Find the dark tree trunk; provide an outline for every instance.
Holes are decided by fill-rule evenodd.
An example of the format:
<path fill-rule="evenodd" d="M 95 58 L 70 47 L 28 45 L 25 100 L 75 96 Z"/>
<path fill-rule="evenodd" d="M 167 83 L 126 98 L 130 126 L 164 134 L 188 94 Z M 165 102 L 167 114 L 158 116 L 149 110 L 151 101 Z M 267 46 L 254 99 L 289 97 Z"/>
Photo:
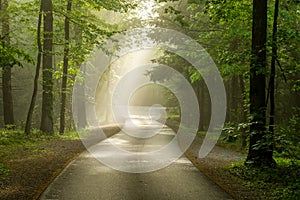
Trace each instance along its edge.
<path fill-rule="evenodd" d="M 249 150 L 246 162 L 246 164 L 257 167 L 262 166 L 274 166 L 274 161 L 272 157 L 272 152 L 270 151 L 268 143 L 270 139 L 268 133 L 266 129 L 266 49 L 267 27 L 267 0 L 253 0 L 253 16 L 252 39 L 252 57 L 250 69 L 250 112 L 251 116 L 250 135 L 250 139 Z"/>
<path fill-rule="evenodd" d="M 65 130 L 65 115 L 66 105 L 67 85 L 68 73 L 68 69 L 69 63 L 68 65 L 69 59 L 69 46 L 70 30 L 70 26 L 69 15 L 71 11 L 72 5 L 72 1 L 70 0 L 68 0 L 67 9 L 67 15 L 65 19 L 65 43 L 64 54 L 63 73 L 61 91 L 61 100 L 60 119 L 60 131 L 59 129 L 60 134 L 63 134 Z"/>
<path fill-rule="evenodd" d="M 205 108 L 204 101 L 204 95 L 203 80 L 199 80 L 196 82 L 197 86 L 197 95 L 198 101 L 200 112 L 200 119 L 199 123 L 198 128 L 200 131 L 204 131 L 205 130 L 204 125 L 204 120 L 203 122 L 204 115 L 203 117 L 204 113 L 204 106 Z"/>
<path fill-rule="evenodd" d="M 44 38 L 43 47 L 43 83 L 42 81 L 43 87 L 42 106 L 41 131 L 47 133 L 52 134 L 54 133 L 53 126 L 53 54 L 53 27 L 52 0 L 42 0 L 42 7 L 44 15 L 44 30 L 43 34 Z"/>
<path fill-rule="evenodd" d="M 14 125 L 13 101 L 12 95 L 11 78 L 11 66 L 7 65 L 8 66 L 3 66 L 2 75 L 2 82 L 3 102 L 4 122 L 5 127 L 10 127 Z M 10 34 L 9 16 L 8 9 L 7 11 L 8 5 L 8 0 L 4 0 L 1 2 L 2 20 L 2 31 L 3 39 L 6 43 L 8 46 L 10 43 L 10 39 L 9 32 Z"/>
<path fill-rule="evenodd" d="M 34 80 L 34 85 L 33 92 L 30 105 L 27 116 L 25 128 L 25 134 L 29 134 L 30 133 L 32 117 L 34 110 L 36 100 L 37 96 L 38 88 L 38 83 L 40 71 L 41 63 L 42 52 L 41 33 L 42 14 L 42 5 L 41 3 L 40 8 L 38 21 L 37 32 L 37 37 L 38 53 L 37 57 L 36 70 Z"/>
<path fill-rule="evenodd" d="M 269 128 L 269 132 L 271 136 L 272 141 L 270 147 L 270 152 L 274 153 L 273 152 L 274 144 L 274 133 L 275 119 L 274 121 L 275 113 L 275 80 L 276 70 L 277 50 L 277 27 L 278 21 L 277 23 L 278 18 L 279 6 L 279 0 L 276 0 L 275 2 L 274 17 L 273 27 L 272 40 L 272 54 L 271 65 L 270 82 L 269 86 L 270 100 L 270 115 Z"/>
<path fill-rule="evenodd" d="M 197 98 L 199 106 L 200 115 L 200 119 L 198 125 L 198 130 L 201 131 L 205 131 L 207 128 L 208 127 L 207 118 L 209 118 L 209 117 L 206 111 L 207 107 L 209 107 L 207 104 L 205 93 L 206 92 L 205 83 L 203 79 L 199 79 L 201 80 L 197 80 L 193 85 Z"/>

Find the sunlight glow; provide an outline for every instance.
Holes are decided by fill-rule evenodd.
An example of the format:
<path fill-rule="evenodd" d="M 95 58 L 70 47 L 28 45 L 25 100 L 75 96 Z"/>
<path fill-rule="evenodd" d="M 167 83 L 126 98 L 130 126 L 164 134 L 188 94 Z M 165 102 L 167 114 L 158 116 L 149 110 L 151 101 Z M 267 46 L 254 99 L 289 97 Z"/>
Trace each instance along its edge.
<path fill-rule="evenodd" d="M 136 9 L 135 13 L 141 21 L 142 20 L 146 20 L 153 19 L 159 16 L 159 14 L 154 10 L 159 7 L 155 2 L 154 0 L 148 0 L 146 1 L 141 1 Z"/>

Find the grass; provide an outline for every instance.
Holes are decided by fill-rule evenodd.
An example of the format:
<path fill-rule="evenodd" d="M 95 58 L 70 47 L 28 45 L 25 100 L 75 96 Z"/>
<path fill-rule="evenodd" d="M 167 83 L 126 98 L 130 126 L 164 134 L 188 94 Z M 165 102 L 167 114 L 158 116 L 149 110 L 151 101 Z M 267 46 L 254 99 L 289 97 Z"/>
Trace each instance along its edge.
<path fill-rule="evenodd" d="M 300 160 L 295 160 L 280 158 L 275 158 L 277 164 L 277 168 L 252 168 L 244 166 L 242 162 L 235 163 L 230 167 L 228 169 L 233 176 L 237 177 L 251 190 L 257 190 L 261 194 L 262 198 L 267 199 L 282 200 L 280 199 L 289 200 L 295 200 L 300 199 Z"/>
<path fill-rule="evenodd" d="M 22 130 L 18 130 L 0 129 L 0 150 L 1 148 L 0 155 L 0 181 L 8 175 L 10 171 L 9 167 L 7 165 L 7 161 L 14 159 L 22 159 L 22 156 L 34 156 L 47 151 L 48 150 L 45 144 L 50 141 L 61 140 L 74 140 L 79 138 L 77 133 L 75 131 L 71 132 L 68 132 L 64 135 L 59 135 L 59 133 L 56 133 L 53 135 L 42 134 L 42 133 L 36 130 L 33 130 L 30 135 L 25 135 Z"/>
<path fill-rule="evenodd" d="M 6 176 L 9 172 L 10 171 L 1 161 L 0 164 L 0 180 L 1 182 L 1 177 L 2 177 Z"/>
<path fill-rule="evenodd" d="M 10 170 L 5 164 L 0 161 L 0 190 L 3 186 L 3 182 L 2 182 L 5 177 L 9 174 Z"/>
<path fill-rule="evenodd" d="M 78 139 L 79 137 L 76 131 L 70 131 L 63 135 L 61 135 L 57 132 L 52 135 L 46 134 L 44 134 L 37 130 L 33 130 L 30 135 L 25 135 L 23 131 L 22 130 L 18 130 L 0 129 L 0 145 L 11 145 L 15 144 L 16 145 L 20 144 L 27 145 L 25 144 L 31 145 L 31 144 L 35 145 L 37 141 L 38 142 L 41 142 L 49 140 L 58 139 Z"/>

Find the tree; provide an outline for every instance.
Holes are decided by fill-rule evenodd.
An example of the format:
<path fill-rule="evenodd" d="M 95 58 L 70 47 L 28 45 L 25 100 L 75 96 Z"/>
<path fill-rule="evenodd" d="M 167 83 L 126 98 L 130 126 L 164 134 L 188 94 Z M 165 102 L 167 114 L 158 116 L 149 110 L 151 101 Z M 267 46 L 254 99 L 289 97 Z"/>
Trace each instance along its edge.
<path fill-rule="evenodd" d="M 64 26 L 65 34 L 65 40 L 63 68 L 63 73 L 61 91 L 61 100 L 60 119 L 60 131 L 59 129 L 60 134 L 63 134 L 64 133 L 65 125 L 65 115 L 66 105 L 67 85 L 68 70 L 69 62 L 69 51 L 70 27 L 70 22 L 69 17 L 68 15 L 70 14 L 72 6 L 72 0 L 68 0 L 67 7 L 67 14 L 65 18 L 65 28 Z"/>
<path fill-rule="evenodd" d="M 43 42 L 43 57 L 42 61 L 43 71 L 43 83 L 42 81 L 43 88 L 42 103 L 42 107 L 41 128 L 40 126 L 41 131 L 51 134 L 54 132 L 53 127 L 53 17 L 52 8 L 53 10 L 52 0 L 42 0 L 42 9 L 44 14 L 44 18 L 43 23 L 44 21 Z"/>
<path fill-rule="evenodd" d="M 268 95 L 270 98 L 270 108 L 269 127 L 269 132 L 271 136 L 271 139 L 274 140 L 274 133 L 275 119 L 274 121 L 275 113 L 275 82 L 276 68 L 277 54 L 278 56 L 277 50 L 278 52 L 277 41 L 277 30 L 278 20 L 279 4 L 279 0 L 275 0 L 274 15 L 273 27 L 272 38 L 272 50 L 271 67 L 269 84 L 269 88 Z M 272 153 L 273 154 L 274 145 L 273 142 L 270 145 L 270 150 Z"/>
<path fill-rule="evenodd" d="M 80 84 L 79 82 L 76 88 L 77 88 L 78 96 L 79 96 L 77 104 L 77 114 L 78 118 L 76 123 L 77 127 L 79 130 L 84 129 L 86 128 L 88 124 L 87 121 L 86 110 L 85 87 L 85 80 L 83 80 Z M 83 67 L 83 73 L 85 73 L 85 64 Z"/>
<path fill-rule="evenodd" d="M 40 71 L 42 54 L 41 32 L 42 14 L 42 5 L 41 3 L 39 13 L 37 31 L 37 39 L 38 53 L 37 57 L 36 70 L 34 80 L 34 87 L 30 105 L 27 116 L 26 120 L 25 129 L 25 134 L 29 135 L 28 134 L 30 133 L 32 117 L 36 100 L 37 96 L 38 88 L 38 83 Z"/>
<path fill-rule="evenodd" d="M 266 61 L 266 53 L 267 31 L 267 0 L 254 0 L 253 3 L 252 42 L 252 55 L 250 69 L 250 113 L 251 117 L 250 134 L 250 141 L 248 155 L 245 164 L 250 165 L 255 167 L 264 166 L 273 166 L 275 163 L 272 156 L 272 149 L 269 148 L 272 142 L 268 133 L 266 129 Z"/>
<path fill-rule="evenodd" d="M 7 126 L 13 125 L 14 123 L 13 101 L 12 93 L 11 78 L 11 66 L 7 63 L 3 66 L 2 75 L 2 83 L 3 101 L 4 121 L 4 125 Z M 8 47 L 10 44 L 10 38 L 9 34 L 10 34 L 9 14 L 7 10 L 9 4 L 8 0 L 3 0 L 1 3 L 2 23 L 2 30 L 3 40 L 6 44 Z"/>

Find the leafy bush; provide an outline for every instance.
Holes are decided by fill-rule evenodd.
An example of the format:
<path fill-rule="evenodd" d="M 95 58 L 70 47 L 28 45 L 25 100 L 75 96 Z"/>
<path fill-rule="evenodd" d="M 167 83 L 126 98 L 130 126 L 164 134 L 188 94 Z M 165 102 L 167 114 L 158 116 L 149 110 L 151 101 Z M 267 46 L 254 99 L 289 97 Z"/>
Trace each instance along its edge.
<path fill-rule="evenodd" d="M 300 136 L 299 138 L 300 130 L 300 110 L 299 108 L 295 108 L 296 112 L 295 113 L 297 114 L 292 115 L 287 124 L 283 126 L 281 126 L 276 129 L 275 136 L 275 152 L 276 156 L 284 157 L 287 158 L 291 158 L 300 159 Z"/>
<path fill-rule="evenodd" d="M 241 123 L 237 124 L 231 123 L 227 123 L 223 129 L 223 130 L 219 144 L 220 144 L 235 150 L 245 150 L 246 146 L 250 123 Z"/>
<path fill-rule="evenodd" d="M 300 195 L 299 186 L 300 188 L 300 161 L 292 159 L 276 158 L 277 168 L 253 168 L 244 166 L 243 162 L 234 163 L 229 169 L 232 174 L 245 182 L 245 183 L 250 189 L 254 189 L 260 191 L 262 199 L 291 199 L 289 200 L 299 199 Z"/>

